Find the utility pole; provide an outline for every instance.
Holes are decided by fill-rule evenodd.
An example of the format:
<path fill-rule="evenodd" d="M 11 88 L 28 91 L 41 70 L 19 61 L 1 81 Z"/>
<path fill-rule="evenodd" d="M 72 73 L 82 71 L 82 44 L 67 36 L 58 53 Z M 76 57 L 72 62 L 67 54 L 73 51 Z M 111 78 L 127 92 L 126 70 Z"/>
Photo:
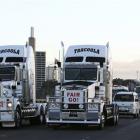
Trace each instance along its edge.
<path fill-rule="evenodd" d="M 139 71 L 137 69 L 136 74 L 136 79 L 139 80 Z"/>

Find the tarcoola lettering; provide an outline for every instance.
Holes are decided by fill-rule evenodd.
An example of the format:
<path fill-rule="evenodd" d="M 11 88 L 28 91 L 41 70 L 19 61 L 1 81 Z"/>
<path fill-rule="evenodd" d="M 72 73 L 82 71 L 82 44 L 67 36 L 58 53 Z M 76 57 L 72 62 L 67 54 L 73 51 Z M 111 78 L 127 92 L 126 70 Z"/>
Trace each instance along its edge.
<path fill-rule="evenodd" d="M 91 52 L 99 54 L 100 53 L 99 49 L 89 48 L 80 48 L 78 49 L 74 49 L 74 53 L 87 52 Z"/>
<path fill-rule="evenodd" d="M 5 53 L 11 53 L 18 54 L 19 56 L 20 50 L 12 49 L 2 49 L 1 51 L 0 49 L 0 54 Z"/>

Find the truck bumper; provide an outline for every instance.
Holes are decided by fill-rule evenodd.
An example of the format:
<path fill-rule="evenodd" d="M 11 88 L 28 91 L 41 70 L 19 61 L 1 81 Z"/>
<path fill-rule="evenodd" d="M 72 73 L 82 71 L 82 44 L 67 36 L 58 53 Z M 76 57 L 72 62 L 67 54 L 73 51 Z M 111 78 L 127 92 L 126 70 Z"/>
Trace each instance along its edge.
<path fill-rule="evenodd" d="M 6 111 L 8 110 L 1 110 L 0 113 L 0 122 L 10 122 L 14 121 L 14 111 L 10 110 Z"/>
<path fill-rule="evenodd" d="M 46 118 L 46 122 L 48 125 L 51 124 L 80 124 L 95 125 L 99 125 L 101 123 L 101 119 L 99 118 L 101 118 L 98 112 L 76 112 L 76 114 L 73 113 L 72 115 L 70 112 L 49 112 Z"/>

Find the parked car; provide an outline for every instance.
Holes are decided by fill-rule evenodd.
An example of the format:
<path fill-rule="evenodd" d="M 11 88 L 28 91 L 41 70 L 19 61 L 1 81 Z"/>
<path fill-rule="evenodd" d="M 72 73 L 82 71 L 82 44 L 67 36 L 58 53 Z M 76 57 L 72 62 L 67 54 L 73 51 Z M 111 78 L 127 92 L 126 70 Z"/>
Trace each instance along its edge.
<path fill-rule="evenodd" d="M 129 92 L 129 91 L 128 87 L 120 85 L 118 86 L 119 85 L 115 85 L 114 87 L 113 85 L 112 92 L 112 97 L 114 97 L 116 93 L 121 92 L 123 91 L 124 93 L 124 91 Z"/>
<path fill-rule="evenodd" d="M 119 92 L 117 93 L 116 93 L 114 97 L 114 101 L 113 102 L 117 104 L 119 107 L 119 114 L 128 115 L 133 115 L 134 117 L 138 117 L 139 115 L 140 105 L 138 97 L 138 94 L 135 92 Z"/>

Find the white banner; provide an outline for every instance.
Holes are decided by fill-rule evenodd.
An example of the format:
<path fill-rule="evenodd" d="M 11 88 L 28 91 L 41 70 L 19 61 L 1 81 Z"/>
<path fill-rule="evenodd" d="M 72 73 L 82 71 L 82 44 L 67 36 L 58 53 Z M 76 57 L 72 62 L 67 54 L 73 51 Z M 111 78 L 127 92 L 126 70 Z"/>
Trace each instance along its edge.
<path fill-rule="evenodd" d="M 73 103 L 82 104 L 83 102 L 83 97 L 84 99 L 83 94 L 84 93 L 80 90 L 66 90 L 68 91 L 64 91 L 64 103 Z"/>

